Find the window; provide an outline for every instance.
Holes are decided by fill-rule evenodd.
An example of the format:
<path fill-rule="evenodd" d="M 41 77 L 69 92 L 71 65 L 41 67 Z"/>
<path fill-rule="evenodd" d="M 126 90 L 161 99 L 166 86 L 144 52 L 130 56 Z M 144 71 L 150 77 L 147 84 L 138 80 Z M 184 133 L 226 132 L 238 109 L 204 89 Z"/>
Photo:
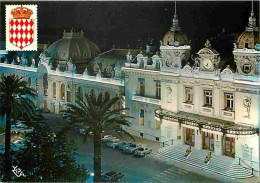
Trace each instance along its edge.
<path fill-rule="evenodd" d="M 185 87 L 185 94 L 186 92 L 185 96 L 186 96 L 185 102 L 188 103 L 192 103 L 193 101 L 193 92 L 191 87 Z"/>
<path fill-rule="evenodd" d="M 95 97 L 95 90 L 93 89 L 91 89 L 90 95 L 94 97 Z"/>
<path fill-rule="evenodd" d="M 56 83 L 54 81 L 53 86 L 53 98 L 56 98 Z"/>
<path fill-rule="evenodd" d="M 142 109 L 140 110 L 139 121 L 139 125 L 144 126 L 144 110 Z"/>
<path fill-rule="evenodd" d="M 156 82 L 156 97 L 157 99 L 161 99 L 161 83 L 160 82 Z"/>
<path fill-rule="evenodd" d="M 156 125 L 156 129 L 160 129 L 160 125 L 161 125 L 160 121 L 157 120 L 155 121 Z"/>
<path fill-rule="evenodd" d="M 35 88 L 37 94 L 38 92 L 38 80 L 36 78 L 35 83 Z"/>
<path fill-rule="evenodd" d="M 245 48 L 248 48 L 248 43 L 245 43 Z"/>
<path fill-rule="evenodd" d="M 251 71 L 251 65 L 247 63 L 243 65 L 243 71 L 245 74 L 249 74 Z"/>
<path fill-rule="evenodd" d="M 140 133 L 140 136 L 143 137 L 143 133 Z"/>
<path fill-rule="evenodd" d="M 204 106 L 207 107 L 212 107 L 212 90 L 204 90 Z"/>
<path fill-rule="evenodd" d="M 112 74 L 113 70 L 111 66 L 107 66 L 105 70 L 105 77 L 107 78 L 111 78 L 112 76 Z"/>
<path fill-rule="evenodd" d="M 139 91 L 141 92 L 139 92 L 141 96 L 145 96 L 145 80 L 142 78 L 138 78 L 139 84 Z"/>
<path fill-rule="evenodd" d="M 156 137 L 156 141 L 159 141 L 159 137 Z"/>
<path fill-rule="evenodd" d="M 29 77 L 28 80 L 28 87 L 31 88 L 31 77 Z"/>
<path fill-rule="evenodd" d="M 232 111 L 233 111 L 234 105 L 234 98 L 233 93 L 224 93 L 225 101 L 225 110 Z"/>
<path fill-rule="evenodd" d="M 95 64 L 93 68 L 93 71 L 96 76 L 99 71 L 99 67 L 98 64 Z"/>
<path fill-rule="evenodd" d="M 71 92 L 69 91 L 67 91 L 67 102 L 71 102 Z"/>
<path fill-rule="evenodd" d="M 60 98 L 61 100 L 65 100 L 65 85 L 63 84 L 61 84 L 61 94 Z"/>

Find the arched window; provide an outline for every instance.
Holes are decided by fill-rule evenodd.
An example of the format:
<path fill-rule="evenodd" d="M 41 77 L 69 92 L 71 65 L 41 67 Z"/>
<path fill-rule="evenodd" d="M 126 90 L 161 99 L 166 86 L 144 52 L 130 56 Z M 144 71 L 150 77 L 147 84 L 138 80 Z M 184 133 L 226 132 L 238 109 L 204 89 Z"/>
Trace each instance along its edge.
<path fill-rule="evenodd" d="M 39 80 L 35 79 L 35 88 L 37 94 L 38 92 L 38 81 Z"/>
<path fill-rule="evenodd" d="M 60 98 L 61 100 L 65 100 L 65 86 L 62 82 L 61 87 L 61 93 Z"/>
<path fill-rule="evenodd" d="M 111 78 L 112 76 L 112 74 L 113 70 L 111 66 L 107 66 L 105 70 L 105 77 L 107 78 Z"/>
<path fill-rule="evenodd" d="M 93 67 L 93 71 L 96 76 L 99 71 L 99 67 L 98 64 L 95 64 Z"/>
<path fill-rule="evenodd" d="M 95 97 L 95 90 L 93 89 L 91 89 L 90 95 Z"/>
<path fill-rule="evenodd" d="M 110 96 L 109 92 L 106 91 L 105 94 L 105 98 Z"/>
<path fill-rule="evenodd" d="M 48 94 L 48 83 L 47 76 L 48 78 L 47 73 L 44 73 L 43 77 L 43 81 L 44 95 L 47 96 Z"/>
<path fill-rule="evenodd" d="M 56 82 L 53 82 L 53 98 L 56 98 Z"/>
<path fill-rule="evenodd" d="M 29 77 L 28 80 L 28 87 L 31 88 L 31 77 Z"/>
<path fill-rule="evenodd" d="M 83 99 L 83 92 L 81 87 L 78 87 L 77 92 L 76 92 L 76 100 L 79 101 L 79 98 L 82 100 Z M 80 97 L 78 98 L 78 97 Z"/>

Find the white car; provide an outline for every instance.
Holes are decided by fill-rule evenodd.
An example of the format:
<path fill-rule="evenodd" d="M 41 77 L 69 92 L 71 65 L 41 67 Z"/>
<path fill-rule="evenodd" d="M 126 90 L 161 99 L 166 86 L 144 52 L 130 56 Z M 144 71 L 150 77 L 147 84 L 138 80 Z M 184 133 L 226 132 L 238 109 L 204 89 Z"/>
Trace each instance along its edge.
<path fill-rule="evenodd" d="M 116 137 L 114 137 L 111 135 L 105 135 L 101 140 L 105 142 L 108 141 L 113 140 L 111 139 L 116 139 Z"/>
<path fill-rule="evenodd" d="M 119 145 L 122 141 L 119 139 L 113 139 L 109 141 L 107 141 L 106 145 L 109 147 L 115 148 L 119 146 Z"/>
<path fill-rule="evenodd" d="M 152 149 L 147 147 L 141 147 L 135 151 L 134 155 L 139 156 L 144 156 L 151 153 L 152 151 Z"/>
<path fill-rule="evenodd" d="M 21 140 L 17 140 L 12 143 L 13 144 L 19 149 L 25 146 L 25 143 L 28 141 L 25 139 L 19 139 Z"/>

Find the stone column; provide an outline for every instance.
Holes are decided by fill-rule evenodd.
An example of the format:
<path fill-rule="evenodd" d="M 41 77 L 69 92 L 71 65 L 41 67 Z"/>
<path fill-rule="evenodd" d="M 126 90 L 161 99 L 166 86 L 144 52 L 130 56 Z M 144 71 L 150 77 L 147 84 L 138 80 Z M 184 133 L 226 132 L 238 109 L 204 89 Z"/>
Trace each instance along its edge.
<path fill-rule="evenodd" d="M 52 83 L 50 79 L 48 79 L 48 92 L 47 103 L 47 107 L 50 111 L 51 110 L 51 106 L 52 96 Z"/>
<path fill-rule="evenodd" d="M 201 150 L 202 148 L 202 132 L 201 131 L 197 129 L 196 131 L 195 129 L 195 146 L 194 144 L 195 149 Z"/>
<path fill-rule="evenodd" d="M 217 155 L 223 155 L 223 146 L 222 142 L 223 136 L 218 134 L 219 135 L 215 134 L 214 135 L 214 153 Z"/>
<path fill-rule="evenodd" d="M 61 98 L 60 93 L 61 82 L 59 81 L 57 81 L 56 84 L 56 102 L 55 109 L 56 107 L 55 112 L 57 114 L 61 113 L 60 112 L 60 96 Z"/>

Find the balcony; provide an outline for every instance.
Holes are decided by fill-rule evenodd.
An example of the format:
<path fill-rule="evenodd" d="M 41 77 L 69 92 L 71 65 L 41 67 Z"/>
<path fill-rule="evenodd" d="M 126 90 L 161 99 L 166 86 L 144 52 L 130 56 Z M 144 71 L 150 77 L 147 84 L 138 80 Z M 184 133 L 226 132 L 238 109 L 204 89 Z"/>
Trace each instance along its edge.
<path fill-rule="evenodd" d="M 136 101 L 146 103 L 157 105 L 161 105 L 161 100 L 154 98 L 146 97 L 137 95 L 133 95 L 135 96 L 132 96 L 132 101 Z"/>
<path fill-rule="evenodd" d="M 182 107 L 184 110 L 193 111 L 194 109 L 194 105 L 192 103 L 184 102 L 183 104 L 182 102 Z"/>
<path fill-rule="evenodd" d="M 201 109 L 202 113 L 209 114 L 213 115 L 213 108 L 209 106 L 202 106 Z"/>
<path fill-rule="evenodd" d="M 226 118 L 233 119 L 234 119 L 235 113 L 234 115 L 234 111 L 222 110 L 221 112 L 221 116 Z"/>

